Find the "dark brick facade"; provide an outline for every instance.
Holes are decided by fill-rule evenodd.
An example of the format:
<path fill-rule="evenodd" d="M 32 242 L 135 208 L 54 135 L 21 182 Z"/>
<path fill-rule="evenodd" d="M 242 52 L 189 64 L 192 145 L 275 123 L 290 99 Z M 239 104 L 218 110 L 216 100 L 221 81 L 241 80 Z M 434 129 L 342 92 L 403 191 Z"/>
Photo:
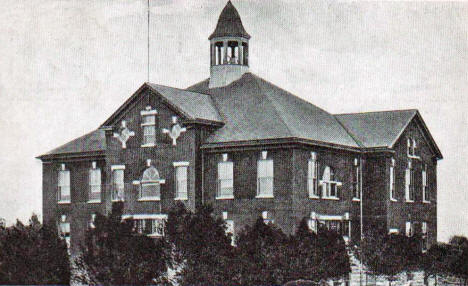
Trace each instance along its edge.
<path fill-rule="evenodd" d="M 427 222 L 429 242 L 434 244 L 437 236 L 436 201 L 437 197 L 436 164 L 433 153 L 418 120 L 414 119 L 402 134 L 392 150 L 369 152 L 323 147 L 296 143 L 259 145 L 252 144 L 248 147 L 200 148 L 203 141 L 213 128 L 200 124 L 184 124 L 184 117 L 164 102 L 158 94 L 143 90 L 141 96 L 119 115 L 106 132 L 106 150 L 104 154 L 70 156 L 64 155 L 45 160 L 43 166 L 43 200 L 44 222 L 58 222 L 63 214 L 67 215 L 71 223 L 72 248 L 77 249 L 94 212 L 107 213 L 112 210 L 111 191 L 112 176 L 111 169 L 113 165 L 125 165 L 125 192 L 124 213 L 128 215 L 137 214 L 166 214 L 175 203 L 174 162 L 188 162 L 188 200 L 182 202 L 192 211 L 200 204 L 212 205 L 217 216 L 227 212 L 227 219 L 234 220 L 235 232 L 239 232 L 246 224 L 251 224 L 267 210 L 268 216 L 287 233 L 293 232 L 303 217 L 309 218 L 312 212 L 320 216 L 346 216 L 351 223 L 351 240 L 357 240 L 360 235 L 360 202 L 354 199 L 353 186 L 356 160 L 362 159 L 363 214 L 364 228 L 377 224 L 404 233 L 406 221 L 415 222 L 415 230 L 420 231 L 422 221 Z M 308 161 L 311 156 L 311 152 L 315 152 L 319 166 L 319 180 L 327 164 L 335 170 L 336 180 L 342 182 L 337 200 L 309 197 L 307 182 Z M 148 105 L 157 110 L 157 130 L 170 127 L 174 115 L 188 130 L 177 139 L 177 145 L 173 147 L 171 138 L 161 132 L 157 132 L 157 144 L 153 147 L 142 147 L 141 111 Z M 149 158 L 165 182 L 161 187 L 161 199 L 157 201 L 138 201 L 139 186 L 133 182 L 140 180 Z M 268 151 L 268 157 L 274 161 L 274 198 L 256 198 L 257 186 L 257 163 L 262 151 Z M 217 183 L 217 165 L 222 159 L 222 154 L 228 154 L 228 160 L 234 163 L 234 199 L 216 199 Z M 408 162 L 406 141 L 408 137 L 417 140 L 420 159 L 411 159 L 415 174 L 415 201 L 410 203 L 405 201 L 405 172 Z M 93 162 L 97 162 L 97 167 L 102 170 L 102 198 L 100 203 L 88 203 L 88 176 Z M 62 163 L 71 173 L 71 204 L 58 204 L 56 197 L 58 173 Z M 128 141 L 124 150 L 120 141 L 113 137 L 113 133 L 121 124 L 122 120 L 126 121 L 127 127 L 136 133 Z M 423 164 L 427 164 L 427 175 L 431 203 L 422 203 L 422 179 L 421 172 Z M 391 158 L 395 159 L 396 183 L 396 201 L 390 201 L 389 184 Z"/>

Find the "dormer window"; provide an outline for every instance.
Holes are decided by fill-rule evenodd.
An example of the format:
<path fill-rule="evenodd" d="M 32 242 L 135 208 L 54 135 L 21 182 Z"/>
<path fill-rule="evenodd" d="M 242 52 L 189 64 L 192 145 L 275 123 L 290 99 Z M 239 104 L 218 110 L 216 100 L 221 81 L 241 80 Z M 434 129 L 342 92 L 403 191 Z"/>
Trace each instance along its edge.
<path fill-rule="evenodd" d="M 142 147 L 151 147 L 155 146 L 156 142 L 156 131 L 157 119 L 156 117 L 157 113 L 156 109 L 152 109 L 152 107 L 151 106 L 147 106 L 145 110 L 140 112 L 141 116 L 141 125 L 143 133 L 143 138 Z"/>
<path fill-rule="evenodd" d="M 61 164 L 61 168 L 58 173 L 58 182 L 57 195 L 57 199 L 58 203 L 69 203 L 71 202 L 70 181 L 70 171 L 65 168 L 65 164 Z"/>

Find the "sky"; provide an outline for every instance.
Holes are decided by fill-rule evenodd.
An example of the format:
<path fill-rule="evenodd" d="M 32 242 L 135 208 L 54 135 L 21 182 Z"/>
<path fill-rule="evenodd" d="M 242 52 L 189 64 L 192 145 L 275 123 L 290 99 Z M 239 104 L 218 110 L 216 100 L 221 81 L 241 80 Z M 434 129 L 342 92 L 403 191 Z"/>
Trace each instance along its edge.
<path fill-rule="evenodd" d="M 438 239 L 444 241 L 454 234 L 468 235 L 468 141 L 467 122 L 468 90 L 468 2 L 355 2 L 280 0 L 259 1 L 249 0 L 233 0 L 250 35 L 250 71 L 332 113 L 343 113 L 418 108 L 444 156 L 438 164 Z M 0 215 L 10 224 L 18 218 L 24 221 L 33 213 L 41 214 L 42 189 L 41 162 L 35 157 L 97 128 L 135 91 L 147 80 L 147 27 L 146 0 L 2 0 L 0 12 L 0 169 Z M 183 88 L 209 77 L 209 37 L 227 0 L 150 0 L 150 82 Z"/>

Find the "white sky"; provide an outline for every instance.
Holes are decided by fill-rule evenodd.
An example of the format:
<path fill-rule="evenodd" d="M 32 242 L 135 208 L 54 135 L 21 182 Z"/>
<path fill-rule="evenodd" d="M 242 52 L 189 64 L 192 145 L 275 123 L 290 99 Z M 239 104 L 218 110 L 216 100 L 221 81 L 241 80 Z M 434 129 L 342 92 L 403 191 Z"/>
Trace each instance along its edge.
<path fill-rule="evenodd" d="M 468 147 L 467 115 L 464 110 L 468 108 L 468 4 L 436 2 L 354 2 L 315 1 L 239 1 L 232 1 L 240 13 L 245 27 L 252 37 L 250 44 L 250 59 L 251 71 L 333 113 L 418 108 L 445 157 L 438 165 L 438 203 L 439 239 L 445 240 L 452 234 L 468 234 L 468 188 L 467 171 Z M 12 223 L 17 218 L 25 220 L 34 212 L 41 214 L 41 162 L 34 157 L 96 128 L 146 80 L 146 0 L 3 0 L 0 16 L 0 132 L 3 136 L 0 142 L 0 216 Z M 227 0 L 151 0 L 151 82 L 184 88 L 209 76 L 209 45 L 208 39 Z"/>

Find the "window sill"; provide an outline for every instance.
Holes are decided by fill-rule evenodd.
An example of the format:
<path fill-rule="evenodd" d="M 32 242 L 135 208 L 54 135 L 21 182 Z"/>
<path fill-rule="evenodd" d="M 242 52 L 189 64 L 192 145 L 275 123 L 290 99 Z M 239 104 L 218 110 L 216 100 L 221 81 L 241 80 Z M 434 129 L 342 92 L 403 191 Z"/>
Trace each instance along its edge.
<path fill-rule="evenodd" d="M 124 199 L 113 199 L 110 201 L 115 202 L 124 202 Z"/>
<path fill-rule="evenodd" d="M 175 197 L 174 200 L 179 200 L 177 201 L 184 200 L 188 200 L 188 197 Z"/>
<path fill-rule="evenodd" d="M 257 195 L 256 198 L 274 198 L 274 196 L 272 195 Z"/>
<path fill-rule="evenodd" d="M 69 200 L 61 200 L 56 203 L 58 204 L 71 204 L 71 201 Z"/>
<path fill-rule="evenodd" d="M 416 201 L 412 200 L 407 200 L 404 202 L 409 203 L 413 203 Z"/>
<path fill-rule="evenodd" d="M 320 199 L 320 197 L 316 195 L 309 195 L 309 199 Z"/>
<path fill-rule="evenodd" d="M 90 204 L 94 204 L 101 203 L 101 200 L 100 200 L 94 199 L 96 200 L 88 200 L 87 203 Z"/>
<path fill-rule="evenodd" d="M 234 199 L 234 198 L 233 194 L 232 196 L 217 196 L 216 199 L 217 200 L 233 199 Z"/>
<path fill-rule="evenodd" d="M 339 200 L 339 198 L 337 197 L 322 197 L 322 199 L 327 200 Z"/>
<path fill-rule="evenodd" d="M 408 153 L 407 157 L 408 155 L 408 158 L 412 159 L 416 159 L 419 160 L 422 158 L 420 156 L 410 155 Z"/>
<path fill-rule="evenodd" d="M 430 204 L 431 202 L 432 201 L 423 200 L 422 202 L 425 204 Z"/>
<path fill-rule="evenodd" d="M 147 236 L 151 238 L 159 238 L 163 236 L 159 234 L 158 234 L 148 234 Z"/>
<path fill-rule="evenodd" d="M 352 201 L 355 202 L 359 202 L 362 200 L 359 198 L 353 198 Z"/>
<path fill-rule="evenodd" d="M 398 202 L 398 200 L 393 198 L 390 198 L 390 201 L 393 202 Z"/>
<path fill-rule="evenodd" d="M 144 198 L 139 198 L 138 201 L 159 201 L 161 200 L 160 197 L 142 197 Z"/>
<path fill-rule="evenodd" d="M 144 144 L 140 146 L 144 148 L 154 147 L 157 145 L 152 143 L 150 144 Z"/>

